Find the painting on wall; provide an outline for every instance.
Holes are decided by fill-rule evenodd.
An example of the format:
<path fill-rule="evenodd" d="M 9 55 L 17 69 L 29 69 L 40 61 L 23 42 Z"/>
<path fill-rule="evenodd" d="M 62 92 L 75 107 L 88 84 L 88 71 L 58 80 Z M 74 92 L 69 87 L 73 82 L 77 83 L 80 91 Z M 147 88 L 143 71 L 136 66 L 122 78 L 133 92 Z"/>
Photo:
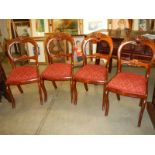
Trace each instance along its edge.
<path fill-rule="evenodd" d="M 35 25 L 36 29 L 36 32 L 44 32 L 45 30 L 45 28 L 44 19 L 36 19 Z"/>
<path fill-rule="evenodd" d="M 18 36 L 31 36 L 31 34 L 30 27 L 28 26 L 17 26 L 17 32 Z"/>
<path fill-rule="evenodd" d="M 44 46 L 44 38 L 34 38 L 38 45 L 38 62 L 43 64 L 46 63 L 46 58 Z M 29 55 L 32 56 L 34 55 L 34 48 L 32 44 L 29 43 L 27 44 Z M 30 60 L 30 63 L 36 62 L 34 60 Z"/>
<path fill-rule="evenodd" d="M 31 21 L 31 25 L 32 37 L 41 37 L 45 36 L 46 35 L 44 34 L 49 32 L 48 23 L 48 19 L 32 19 Z"/>
<path fill-rule="evenodd" d="M 139 27 L 139 31 L 146 31 L 147 29 L 147 20 L 145 19 L 139 19 L 139 25 L 138 23 Z"/>
<path fill-rule="evenodd" d="M 127 28 L 129 28 L 129 24 L 128 19 L 109 19 L 108 22 L 109 29 L 116 30 L 123 30 Z"/>
<path fill-rule="evenodd" d="M 78 19 L 53 19 L 52 22 L 52 31 L 55 32 L 67 32 L 73 35 L 77 35 L 78 33 Z"/>
<path fill-rule="evenodd" d="M 105 29 L 107 29 L 107 19 L 99 20 L 85 20 L 85 18 L 83 22 L 84 30 L 84 34 L 88 34 L 93 32 Z"/>
<path fill-rule="evenodd" d="M 83 60 L 82 53 L 81 45 L 83 40 L 84 40 L 85 36 L 86 35 L 76 35 L 78 36 L 73 36 L 74 38 L 76 52 L 74 54 L 74 58 L 75 62 L 79 62 Z"/>

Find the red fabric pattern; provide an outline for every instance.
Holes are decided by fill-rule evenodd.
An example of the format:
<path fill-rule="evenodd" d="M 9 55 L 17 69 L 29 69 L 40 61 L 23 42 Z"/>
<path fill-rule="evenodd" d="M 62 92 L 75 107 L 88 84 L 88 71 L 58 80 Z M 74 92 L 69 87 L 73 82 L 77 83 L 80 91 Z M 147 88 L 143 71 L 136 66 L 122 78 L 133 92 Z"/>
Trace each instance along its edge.
<path fill-rule="evenodd" d="M 120 72 L 122 73 L 118 73 L 110 82 L 109 81 L 108 88 L 112 88 L 123 92 L 124 93 L 128 93 L 136 95 L 145 95 L 146 91 L 146 80 L 145 76 L 133 73 L 125 72 Z"/>
<path fill-rule="evenodd" d="M 42 74 L 42 76 L 44 79 L 51 80 L 55 79 L 56 80 L 62 80 L 68 77 L 71 77 L 71 64 L 59 63 L 53 63 L 55 64 L 50 64 L 44 71 Z"/>
<path fill-rule="evenodd" d="M 83 81 L 84 79 L 84 81 L 95 82 L 104 82 L 106 79 L 107 73 L 107 69 L 103 66 L 91 64 L 87 64 L 89 65 L 86 65 L 77 71 L 77 72 L 74 77 L 77 80 Z"/>
<path fill-rule="evenodd" d="M 37 73 L 37 71 L 35 67 L 29 66 L 22 66 L 14 68 L 8 76 L 7 80 L 7 84 L 10 84 L 23 83 L 30 80 L 36 79 L 38 78 Z"/>

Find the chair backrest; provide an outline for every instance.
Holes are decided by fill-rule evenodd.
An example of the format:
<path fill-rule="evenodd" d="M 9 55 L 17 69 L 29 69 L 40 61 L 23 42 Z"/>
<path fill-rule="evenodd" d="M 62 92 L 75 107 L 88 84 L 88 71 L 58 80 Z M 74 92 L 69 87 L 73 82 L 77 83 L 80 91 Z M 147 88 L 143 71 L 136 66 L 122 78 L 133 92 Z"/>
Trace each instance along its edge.
<path fill-rule="evenodd" d="M 69 63 L 73 65 L 74 48 L 75 45 L 73 37 L 68 33 L 62 32 L 55 32 L 57 33 L 52 33 L 46 38 L 45 43 L 45 47 L 48 58 L 48 61 L 50 64 L 56 62 L 60 62 L 69 61 Z"/>
<path fill-rule="evenodd" d="M 92 61 L 95 57 L 95 59 L 106 59 L 105 67 L 109 67 L 109 63 L 112 55 L 113 49 L 113 42 L 110 36 L 100 33 L 92 33 L 88 35 L 83 41 L 81 47 L 84 59 L 84 65 L 88 63 L 88 61 L 89 57 Z M 97 45 L 100 41 L 101 42 L 105 44 L 106 44 L 106 45 L 105 49 L 102 49 L 102 53 L 97 53 Z M 106 50 L 108 49 L 109 51 Z"/>
<path fill-rule="evenodd" d="M 122 71 L 122 66 L 125 64 L 129 66 L 142 67 L 144 67 L 146 70 L 146 77 L 149 78 L 150 70 L 152 64 L 155 59 L 155 45 L 154 41 L 147 39 L 143 37 L 137 37 L 136 39 L 130 40 L 126 40 L 123 42 L 121 44 L 118 49 L 118 69 L 117 71 L 118 73 Z M 122 59 L 122 55 L 121 55 L 123 51 L 123 48 L 128 45 L 137 46 L 144 46 L 148 47 L 151 50 L 152 54 L 151 59 L 149 62 L 146 58 L 146 60 L 141 60 L 138 58 Z M 132 52 L 131 50 L 130 52 Z M 134 50 L 133 51 L 134 53 Z M 147 59 L 147 56 L 146 57 Z"/>
<path fill-rule="evenodd" d="M 35 63 L 35 64 L 37 67 L 38 69 L 38 46 L 36 42 L 33 38 L 29 37 L 18 37 L 7 41 L 7 55 L 9 58 L 11 64 L 13 68 L 16 67 L 17 62 L 22 61 L 28 61 L 32 59 Z M 29 51 L 27 51 L 23 54 L 15 54 L 15 47 L 18 47 L 16 46 L 21 45 L 28 46 L 28 44 L 31 44 L 33 48 L 33 56 L 31 56 L 29 55 Z"/>

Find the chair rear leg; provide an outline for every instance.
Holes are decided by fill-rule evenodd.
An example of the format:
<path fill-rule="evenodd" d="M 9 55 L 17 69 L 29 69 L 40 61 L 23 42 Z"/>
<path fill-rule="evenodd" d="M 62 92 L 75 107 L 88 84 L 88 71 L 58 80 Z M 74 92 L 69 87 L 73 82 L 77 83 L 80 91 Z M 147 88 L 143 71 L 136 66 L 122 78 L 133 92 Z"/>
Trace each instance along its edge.
<path fill-rule="evenodd" d="M 16 107 L 15 100 L 13 96 L 12 92 L 9 85 L 7 85 L 7 92 L 10 98 L 12 104 L 12 108 L 15 108 Z"/>
<path fill-rule="evenodd" d="M 76 81 L 74 79 L 73 84 L 73 102 L 76 106 L 77 102 L 77 94 Z"/>
<path fill-rule="evenodd" d="M 45 87 L 44 80 L 42 78 L 41 83 L 42 88 L 44 95 L 44 102 L 48 101 L 47 100 L 47 92 Z"/>
<path fill-rule="evenodd" d="M 102 111 L 106 110 L 105 109 L 105 94 L 106 88 L 104 84 L 103 88 L 103 92 L 102 105 Z"/>
<path fill-rule="evenodd" d="M 18 89 L 20 92 L 21 93 L 23 93 L 23 90 L 21 86 L 19 85 L 17 85 Z"/>
<path fill-rule="evenodd" d="M 2 96 L 1 95 L 1 91 L 0 93 L 0 101 L 1 103 Z"/>
<path fill-rule="evenodd" d="M 147 103 L 147 102 L 145 98 L 142 103 L 141 109 L 139 114 L 138 127 L 142 126 L 141 125 L 141 123 L 144 111 Z"/>
<path fill-rule="evenodd" d="M 42 81 L 38 81 L 38 85 L 39 93 L 40 100 L 40 104 L 43 105 L 42 90 L 41 87 L 42 89 L 41 85 L 42 87 L 41 82 Z"/>
<path fill-rule="evenodd" d="M 118 102 L 119 100 L 120 102 L 120 95 L 118 94 L 116 94 Z"/>
<path fill-rule="evenodd" d="M 73 93 L 74 89 L 73 88 L 73 83 L 71 79 L 70 84 L 70 91 L 71 99 L 71 103 L 73 103 Z"/>
<path fill-rule="evenodd" d="M 111 73 L 112 67 L 112 59 L 111 57 L 109 64 L 108 72 Z"/>
<path fill-rule="evenodd" d="M 57 89 L 57 85 L 56 85 L 55 81 L 52 81 L 52 83 L 55 89 Z"/>
<path fill-rule="evenodd" d="M 141 108 L 143 101 L 143 99 L 140 99 L 139 107 L 140 106 Z"/>
<path fill-rule="evenodd" d="M 108 116 L 109 108 L 109 97 L 108 94 L 109 96 L 109 91 L 107 89 L 105 92 L 105 116 Z"/>
<path fill-rule="evenodd" d="M 84 83 L 85 90 L 88 91 L 88 87 L 87 83 Z"/>

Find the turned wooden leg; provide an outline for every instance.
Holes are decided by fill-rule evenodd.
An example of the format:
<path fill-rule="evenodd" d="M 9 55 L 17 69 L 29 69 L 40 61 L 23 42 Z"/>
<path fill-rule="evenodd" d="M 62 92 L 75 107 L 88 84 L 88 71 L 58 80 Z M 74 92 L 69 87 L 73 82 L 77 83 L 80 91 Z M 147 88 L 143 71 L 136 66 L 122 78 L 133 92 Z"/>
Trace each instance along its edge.
<path fill-rule="evenodd" d="M 19 85 L 17 85 L 18 89 L 20 92 L 21 93 L 23 93 L 23 90 L 21 86 Z"/>
<path fill-rule="evenodd" d="M 139 115 L 138 125 L 136 126 L 140 127 L 141 125 L 141 123 L 144 111 L 147 103 L 146 99 L 144 99 L 142 103 L 141 109 Z"/>
<path fill-rule="evenodd" d="M 45 87 L 44 80 L 42 78 L 41 83 L 42 88 L 44 95 L 44 102 L 48 101 L 47 100 L 47 92 Z"/>
<path fill-rule="evenodd" d="M 57 85 L 56 85 L 55 81 L 52 81 L 52 83 L 55 89 L 57 89 Z"/>
<path fill-rule="evenodd" d="M 12 93 L 9 85 L 7 85 L 7 92 L 10 98 L 12 104 L 12 108 L 15 108 L 16 104 L 15 106 L 15 100 Z"/>
<path fill-rule="evenodd" d="M 71 79 L 70 84 L 70 91 L 71 99 L 71 103 L 73 103 L 73 93 L 74 89 L 73 88 L 73 83 Z"/>
<path fill-rule="evenodd" d="M 102 111 L 104 111 L 105 107 L 105 96 L 106 86 L 104 84 L 103 89 L 103 93 L 102 106 Z"/>
<path fill-rule="evenodd" d="M 88 91 L 88 87 L 87 83 L 84 83 L 85 90 Z"/>
<path fill-rule="evenodd" d="M 1 95 L 1 91 L 0 93 L 0 101 L 1 103 L 2 96 Z"/>
<path fill-rule="evenodd" d="M 116 94 L 118 102 L 120 99 L 120 95 L 118 94 Z"/>
<path fill-rule="evenodd" d="M 105 116 L 108 116 L 109 108 L 109 95 L 108 97 L 109 93 L 107 89 L 105 92 Z"/>
<path fill-rule="evenodd" d="M 112 59 L 111 57 L 109 64 L 109 68 L 108 69 L 109 73 L 111 73 L 112 67 Z"/>
<path fill-rule="evenodd" d="M 75 106 L 77 103 L 77 94 L 76 81 L 74 79 L 73 84 L 73 102 Z"/>
<path fill-rule="evenodd" d="M 140 106 L 141 108 L 143 101 L 143 99 L 140 99 L 139 107 Z"/>
<path fill-rule="evenodd" d="M 40 103 L 42 106 L 43 102 L 42 93 L 41 81 L 38 81 L 38 86 L 40 99 Z"/>

